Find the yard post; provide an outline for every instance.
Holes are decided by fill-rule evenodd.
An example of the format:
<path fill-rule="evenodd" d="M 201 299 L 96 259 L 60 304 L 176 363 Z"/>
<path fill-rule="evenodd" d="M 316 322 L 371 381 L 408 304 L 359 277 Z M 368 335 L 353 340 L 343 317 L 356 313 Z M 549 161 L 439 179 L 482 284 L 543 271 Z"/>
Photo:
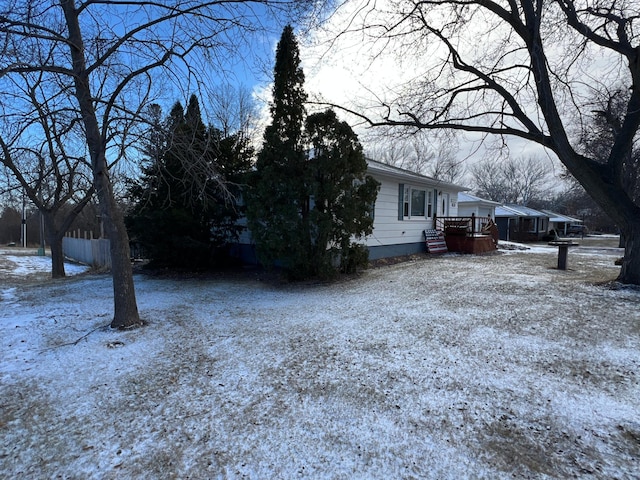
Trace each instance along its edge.
<path fill-rule="evenodd" d="M 559 244 L 558 247 L 558 267 L 556 267 L 560 270 L 566 270 L 567 266 L 567 261 L 569 244 L 567 243 L 563 243 L 565 244 Z"/>

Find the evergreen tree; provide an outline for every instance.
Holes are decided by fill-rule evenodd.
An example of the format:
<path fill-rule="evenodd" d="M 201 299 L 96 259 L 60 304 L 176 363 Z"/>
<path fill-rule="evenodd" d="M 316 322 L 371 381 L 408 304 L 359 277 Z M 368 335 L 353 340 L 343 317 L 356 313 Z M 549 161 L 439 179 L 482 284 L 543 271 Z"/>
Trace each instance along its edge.
<path fill-rule="evenodd" d="M 358 267 L 367 263 L 368 255 L 367 247 L 352 241 L 373 233 L 373 207 L 380 184 L 370 176 L 366 175 L 367 166 L 362 147 L 356 135 L 348 124 L 339 120 L 333 110 L 327 111 L 310 115 L 306 120 L 306 133 L 310 149 L 311 158 L 309 164 L 311 182 L 310 186 L 313 196 L 314 202 L 310 217 L 312 244 L 309 254 L 314 274 L 321 276 L 332 276 L 335 272 L 335 259 L 340 258 L 340 270 L 344 272 L 352 272 Z"/>
<path fill-rule="evenodd" d="M 140 181 L 135 183 L 129 190 L 135 204 L 127 219 L 127 224 L 132 235 L 145 249 L 153 265 L 197 269 L 205 268 L 221 261 L 221 251 L 227 243 L 237 237 L 239 229 L 237 225 L 238 212 L 230 194 L 219 187 L 221 172 L 236 180 L 248 167 L 248 159 L 252 152 L 247 144 L 221 137 L 219 131 L 211 127 L 207 128 L 202 120 L 198 99 L 193 94 L 185 111 L 179 102 L 174 105 L 164 125 L 159 125 L 157 121 L 152 122 L 145 151 L 147 158 Z"/>
<path fill-rule="evenodd" d="M 211 207 L 212 235 L 212 242 L 220 257 L 225 257 L 225 248 L 232 242 L 237 242 L 242 229 L 238 221 L 241 216 L 245 214 L 245 207 L 241 204 L 242 190 L 247 174 L 252 168 L 254 156 L 254 150 L 248 138 L 240 132 L 226 135 L 219 129 L 210 127 L 209 140 L 215 145 L 217 154 L 215 162 L 217 172 L 225 180 L 226 191 L 217 190 L 215 193 L 217 202 Z"/>
<path fill-rule="evenodd" d="M 250 180 L 250 189 L 246 192 L 247 214 L 248 223 L 255 243 L 259 260 L 268 268 L 278 263 L 286 269 L 292 277 L 305 276 L 304 267 L 310 239 L 308 233 L 309 193 L 305 173 L 306 157 L 303 142 L 303 124 L 305 116 L 304 104 L 307 98 L 303 88 L 304 76 L 300 63 L 298 44 L 291 26 L 286 26 L 277 47 L 274 71 L 273 100 L 270 108 L 272 120 L 265 130 L 263 146 L 257 157 L 256 169 Z"/>
<path fill-rule="evenodd" d="M 196 166 L 190 163 L 195 159 L 204 154 L 200 134 L 199 110 L 196 97 L 191 97 L 186 116 L 182 104 L 176 103 L 172 108 L 166 123 L 166 145 L 156 158 L 149 158 L 140 182 L 129 191 L 137 202 L 128 219 L 128 227 L 134 239 L 142 244 L 153 266 L 163 266 L 192 268 L 206 263 L 208 255 L 208 237 L 206 221 L 202 218 L 202 209 L 193 194 L 194 186 L 202 182 L 194 181 Z M 151 145 L 149 150 L 158 149 L 159 145 Z M 150 137 L 155 138 L 160 136 L 159 131 Z"/>
<path fill-rule="evenodd" d="M 328 277 L 336 273 L 336 259 L 342 271 L 351 271 L 368 260 L 366 247 L 353 243 L 352 239 L 371 233 L 373 221 L 371 209 L 377 193 L 378 183 L 365 174 L 367 166 L 357 137 L 346 123 L 339 121 L 333 111 L 312 115 L 306 120 L 307 136 L 304 132 L 306 114 L 304 104 L 307 98 L 303 88 L 304 78 L 300 63 L 298 46 L 291 27 L 286 26 L 277 48 L 274 72 L 273 101 L 271 108 L 272 123 L 265 130 L 263 147 L 259 154 L 247 197 L 247 216 L 259 259 L 266 267 L 281 265 L 292 280 L 316 276 Z M 311 160 L 307 147 L 311 147 Z"/>

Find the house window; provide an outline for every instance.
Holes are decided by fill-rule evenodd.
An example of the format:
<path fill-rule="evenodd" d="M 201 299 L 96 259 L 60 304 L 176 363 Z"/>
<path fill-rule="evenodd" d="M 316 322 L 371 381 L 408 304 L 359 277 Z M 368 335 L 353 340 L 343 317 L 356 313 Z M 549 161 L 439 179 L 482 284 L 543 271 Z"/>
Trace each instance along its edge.
<path fill-rule="evenodd" d="M 419 219 L 430 218 L 432 214 L 433 204 L 433 192 L 425 189 L 415 188 L 406 185 L 400 190 L 402 210 L 402 217 L 398 220 L 407 219 Z"/>
<path fill-rule="evenodd" d="M 425 207 L 426 191 L 413 189 L 411 191 L 411 217 L 425 217 Z"/>
<path fill-rule="evenodd" d="M 521 219 L 522 224 L 523 226 L 522 231 L 530 233 L 535 233 L 536 231 L 536 223 L 537 223 L 536 219 L 526 217 Z"/>
<path fill-rule="evenodd" d="M 409 186 L 405 186 L 404 189 L 404 201 L 403 216 L 407 218 L 411 215 L 409 215 L 410 207 L 410 195 L 411 189 Z"/>

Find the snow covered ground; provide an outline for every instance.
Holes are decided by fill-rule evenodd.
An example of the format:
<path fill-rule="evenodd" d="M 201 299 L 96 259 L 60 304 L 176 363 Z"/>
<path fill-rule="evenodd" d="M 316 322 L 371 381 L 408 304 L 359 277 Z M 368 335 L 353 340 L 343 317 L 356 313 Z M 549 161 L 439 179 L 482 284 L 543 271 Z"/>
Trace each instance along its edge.
<path fill-rule="evenodd" d="M 640 478 L 640 291 L 606 284 L 618 274 L 616 239 L 585 239 L 569 251 L 569 271 L 555 270 L 557 249 L 546 245 L 487 256 L 450 255 L 421 259 L 366 271 L 359 277 L 328 285 L 273 285 L 255 275 L 182 279 L 136 276 L 138 302 L 147 327 L 125 332 L 109 330 L 113 299 L 108 275 L 85 273 L 69 265 L 70 279 L 46 280 L 47 260 L 0 249 L 0 478 L 177 478 L 463 479 L 468 478 Z"/>

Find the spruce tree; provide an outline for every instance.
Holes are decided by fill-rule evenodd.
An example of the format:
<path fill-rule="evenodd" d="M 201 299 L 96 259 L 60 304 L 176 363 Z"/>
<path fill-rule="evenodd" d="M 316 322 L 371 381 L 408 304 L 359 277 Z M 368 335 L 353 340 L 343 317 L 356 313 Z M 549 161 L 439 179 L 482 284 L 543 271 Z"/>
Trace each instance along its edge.
<path fill-rule="evenodd" d="M 304 77 L 300 62 L 298 45 L 291 26 L 286 26 L 277 47 L 274 71 L 273 100 L 270 109 L 272 122 L 265 129 L 263 146 L 257 157 L 255 172 L 250 181 L 250 188 L 246 193 L 248 222 L 256 247 L 258 258 L 265 267 L 271 267 L 277 264 L 285 268 L 292 278 L 308 276 L 305 270 L 307 263 L 306 257 L 310 242 L 308 223 L 309 205 L 309 195 L 305 164 L 306 158 L 303 142 L 304 104 L 307 98 L 303 87 Z"/>
<path fill-rule="evenodd" d="M 217 174 L 224 178 L 225 191 L 218 189 L 211 193 L 216 197 L 216 203 L 210 207 L 210 216 L 212 225 L 211 234 L 211 240 L 215 251 L 217 263 L 231 261 L 227 247 L 232 243 L 237 243 L 243 228 L 239 223 L 239 218 L 245 214 L 245 208 L 241 201 L 243 188 L 248 172 L 252 169 L 254 157 L 254 150 L 248 137 L 241 132 L 225 134 L 219 128 L 209 127 L 208 139 L 211 144 L 215 145 L 216 157 L 214 161 Z"/>
<path fill-rule="evenodd" d="M 203 209 L 197 194 L 197 185 L 203 182 L 196 180 L 196 167 L 194 160 L 204 155 L 204 138 L 201 132 L 197 99 L 191 97 L 186 116 L 180 102 L 173 105 L 166 123 L 166 145 L 160 158 L 148 162 L 143 171 L 143 176 L 135 189 L 131 189 L 130 193 L 137 202 L 127 221 L 128 227 L 134 238 L 144 247 L 153 266 L 193 268 L 200 265 L 206 264 L 208 255 L 208 237 L 206 221 L 203 217 Z"/>
<path fill-rule="evenodd" d="M 152 265 L 177 268 L 202 269 L 227 260 L 223 248 L 230 242 L 237 239 L 240 228 L 237 224 L 239 212 L 233 201 L 234 197 L 229 191 L 220 188 L 220 176 L 224 175 L 224 182 L 236 182 L 248 169 L 251 150 L 247 143 L 221 137 L 219 130 L 206 126 L 202 120 L 198 98 L 193 94 L 185 111 L 180 103 L 175 103 L 162 127 L 153 123 L 148 138 L 152 141 L 146 147 L 147 159 L 141 179 L 130 188 L 130 195 L 135 203 L 127 219 L 127 225 L 132 235 L 145 249 Z"/>

